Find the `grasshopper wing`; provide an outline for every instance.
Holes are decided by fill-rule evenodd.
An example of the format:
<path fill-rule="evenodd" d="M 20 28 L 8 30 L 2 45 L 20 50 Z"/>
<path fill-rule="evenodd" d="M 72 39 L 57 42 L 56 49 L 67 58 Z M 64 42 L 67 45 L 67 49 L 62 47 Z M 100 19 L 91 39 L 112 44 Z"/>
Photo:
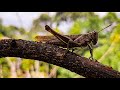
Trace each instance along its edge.
<path fill-rule="evenodd" d="M 35 40 L 41 42 L 46 42 L 50 40 L 56 38 L 53 36 L 37 36 L 36 35 Z"/>
<path fill-rule="evenodd" d="M 37 36 L 36 35 L 35 40 L 39 42 L 44 42 L 52 44 L 63 44 L 61 41 L 54 36 Z M 74 40 L 80 36 L 82 35 L 80 34 L 78 35 L 64 35 L 72 39 L 73 40 Z"/>

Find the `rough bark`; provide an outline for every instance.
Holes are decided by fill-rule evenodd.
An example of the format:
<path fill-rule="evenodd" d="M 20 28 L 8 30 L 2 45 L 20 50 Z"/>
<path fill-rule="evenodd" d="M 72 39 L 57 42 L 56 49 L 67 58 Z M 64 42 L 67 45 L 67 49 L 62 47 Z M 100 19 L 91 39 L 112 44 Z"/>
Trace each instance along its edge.
<path fill-rule="evenodd" d="M 120 78 L 120 74 L 119 72 L 112 69 L 111 67 L 105 66 L 96 61 L 91 60 L 87 58 L 83 57 L 71 52 L 68 52 L 64 57 L 64 54 L 66 50 L 57 46 L 43 43 L 32 41 L 23 40 L 19 39 L 5 39 L 0 41 L 0 57 L 17 57 L 36 60 L 42 61 L 59 66 L 67 69 L 78 74 L 88 78 Z"/>

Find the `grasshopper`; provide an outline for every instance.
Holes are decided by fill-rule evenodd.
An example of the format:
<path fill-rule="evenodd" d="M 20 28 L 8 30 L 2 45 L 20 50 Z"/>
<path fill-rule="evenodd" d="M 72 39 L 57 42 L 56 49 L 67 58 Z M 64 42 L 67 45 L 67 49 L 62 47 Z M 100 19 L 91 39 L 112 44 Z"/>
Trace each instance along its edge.
<path fill-rule="evenodd" d="M 93 45 L 96 45 L 98 40 L 98 33 L 103 30 L 112 25 L 111 23 L 110 25 L 109 25 L 98 32 L 97 31 L 93 31 L 85 34 L 73 35 L 62 35 L 56 32 L 47 25 L 45 26 L 45 30 L 46 30 L 55 36 L 56 37 L 48 36 L 38 36 L 34 37 L 38 40 L 36 41 L 41 41 L 46 43 L 55 45 L 60 46 L 64 48 L 68 48 L 67 49 L 65 53 L 65 54 L 70 50 L 68 49 L 72 48 L 72 52 L 73 52 L 75 47 L 88 47 L 90 51 L 91 56 L 88 58 L 93 59 Z"/>

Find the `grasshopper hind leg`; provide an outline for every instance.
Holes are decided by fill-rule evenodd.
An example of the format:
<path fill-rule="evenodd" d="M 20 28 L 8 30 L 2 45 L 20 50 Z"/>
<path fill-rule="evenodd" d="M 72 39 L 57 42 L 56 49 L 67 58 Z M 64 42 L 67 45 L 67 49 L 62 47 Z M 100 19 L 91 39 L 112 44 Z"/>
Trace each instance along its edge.
<path fill-rule="evenodd" d="M 69 42 L 68 40 L 67 47 L 65 54 L 69 51 Z"/>
<path fill-rule="evenodd" d="M 69 42 L 68 40 L 67 47 L 67 48 L 64 54 L 64 58 L 65 57 L 69 50 Z"/>

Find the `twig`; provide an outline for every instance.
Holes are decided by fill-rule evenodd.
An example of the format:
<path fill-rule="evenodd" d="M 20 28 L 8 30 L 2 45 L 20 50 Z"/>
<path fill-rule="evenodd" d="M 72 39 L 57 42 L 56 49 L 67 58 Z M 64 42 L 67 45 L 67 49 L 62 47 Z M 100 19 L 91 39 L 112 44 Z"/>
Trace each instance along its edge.
<path fill-rule="evenodd" d="M 18 39 L 19 40 L 13 39 L 5 39 L 0 41 L 0 57 L 18 57 L 22 58 L 31 59 L 42 61 L 59 66 L 60 66 L 78 74 L 88 78 L 120 78 L 120 73 L 117 71 L 116 71 L 109 67 L 103 65 L 96 61 L 91 60 L 87 58 L 77 55 L 74 53 L 69 52 L 65 55 L 67 56 L 63 56 L 66 50 L 57 46 L 43 43 L 31 41 L 24 40 Z"/>

